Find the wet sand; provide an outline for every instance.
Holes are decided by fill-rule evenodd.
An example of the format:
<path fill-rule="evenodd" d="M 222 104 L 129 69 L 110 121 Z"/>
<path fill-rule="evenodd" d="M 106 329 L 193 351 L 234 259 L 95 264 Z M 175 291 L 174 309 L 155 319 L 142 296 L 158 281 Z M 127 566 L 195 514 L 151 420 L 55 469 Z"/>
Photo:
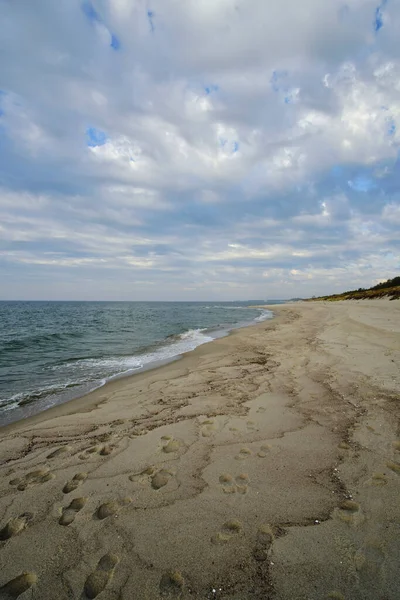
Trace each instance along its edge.
<path fill-rule="evenodd" d="M 399 598 L 400 526 L 400 302 L 380 301 L 301 303 L 272 307 L 276 319 L 249 327 L 196 349 L 177 362 L 111 383 L 89 395 L 0 430 L 0 598 L 139 600 L 164 598 L 244 600 L 249 599 L 370 600 Z"/>

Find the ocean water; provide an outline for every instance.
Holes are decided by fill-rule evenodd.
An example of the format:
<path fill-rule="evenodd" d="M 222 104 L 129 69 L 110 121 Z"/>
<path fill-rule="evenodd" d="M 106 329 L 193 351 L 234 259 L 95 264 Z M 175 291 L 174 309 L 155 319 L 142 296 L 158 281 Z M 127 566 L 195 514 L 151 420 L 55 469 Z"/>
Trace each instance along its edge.
<path fill-rule="evenodd" d="M 174 358 L 202 344 L 227 334 L 232 329 L 271 318 L 272 314 L 269 310 L 250 308 L 266 301 L 190 303 L 178 302 L 19 302 L 0 302 L 0 425 L 15 421 L 84 394 L 117 376 L 132 374 L 142 369 Z"/>

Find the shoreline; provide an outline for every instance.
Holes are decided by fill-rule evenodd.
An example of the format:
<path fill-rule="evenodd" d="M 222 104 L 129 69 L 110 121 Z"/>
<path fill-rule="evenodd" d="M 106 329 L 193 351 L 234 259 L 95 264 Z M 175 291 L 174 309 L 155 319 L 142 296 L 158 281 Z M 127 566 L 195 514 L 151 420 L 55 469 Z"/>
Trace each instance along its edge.
<path fill-rule="evenodd" d="M 232 331 L 228 336 L 200 346 L 177 361 L 107 384 L 87 395 L 1 429 L 0 452 L 0 591 L 18 576 L 27 590 L 20 599 L 33 595 L 44 600 L 86 599 L 84 591 L 105 563 L 111 565 L 102 579 L 101 600 L 179 598 L 183 600 L 305 600 L 356 600 L 397 599 L 400 595 L 398 576 L 400 464 L 400 305 L 384 300 L 364 302 L 274 304 L 274 319 Z"/>
<path fill-rule="evenodd" d="M 29 410 L 24 417 L 24 408 L 22 405 L 9 410 L 3 410 L 1 414 L 5 416 L 2 423 L 0 417 L 0 432 L 4 429 L 20 422 L 25 422 L 41 414 L 58 407 L 83 398 L 90 395 L 94 392 L 103 388 L 113 382 L 136 376 L 146 371 L 156 369 L 162 366 L 181 360 L 182 357 L 194 351 L 200 346 L 207 344 L 222 338 L 227 337 L 237 330 L 256 325 L 274 318 L 272 307 L 280 304 L 251 306 L 247 308 L 268 309 L 272 316 L 258 321 L 258 317 L 252 321 L 232 324 L 229 328 L 225 328 L 218 330 L 218 335 L 206 342 L 201 343 L 193 349 L 185 351 L 167 358 L 153 360 L 134 370 L 123 371 L 105 379 L 90 389 L 79 392 L 68 399 L 57 402 L 52 406 L 34 411 L 35 402 L 27 405 L 33 410 L 31 415 Z M 10 411 L 12 417 L 13 412 L 21 415 L 10 421 L 6 418 Z M 89 381 L 85 384 L 82 384 L 82 388 L 90 386 Z"/>
<path fill-rule="evenodd" d="M 143 366 L 134 373 L 117 375 L 105 382 L 105 383 L 82 395 L 67 401 L 48 408 L 35 414 L 4 425 L 0 425 L 0 434 L 10 432 L 16 430 L 26 425 L 37 424 L 52 418 L 68 415 L 72 415 L 81 412 L 91 411 L 96 405 L 98 401 L 97 396 L 103 393 L 112 393 L 122 385 L 129 385 L 132 379 L 153 371 L 157 371 L 175 363 L 179 363 L 187 357 L 192 355 L 202 348 L 234 335 L 238 332 L 248 328 L 258 327 L 266 323 L 275 322 L 277 316 L 272 309 L 276 310 L 276 306 L 285 306 L 283 305 L 261 305 L 256 307 L 270 310 L 274 317 L 257 323 L 250 323 L 244 326 L 237 327 L 227 330 L 226 334 L 198 346 L 194 349 L 169 359 L 161 361 L 156 361 Z M 82 406 L 85 400 L 89 403 Z"/>

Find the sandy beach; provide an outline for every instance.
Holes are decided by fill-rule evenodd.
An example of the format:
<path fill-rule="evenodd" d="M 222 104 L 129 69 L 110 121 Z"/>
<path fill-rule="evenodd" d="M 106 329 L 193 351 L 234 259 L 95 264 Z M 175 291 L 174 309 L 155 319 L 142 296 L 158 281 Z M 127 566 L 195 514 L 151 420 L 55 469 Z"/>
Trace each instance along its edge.
<path fill-rule="evenodd" d="M 400 428 L 400 302 L 378 300 L 328 303 L 297 303 L 271 307 L 276 317 L 204 345 L 173 363 L 110 383 L 91 394 L 0 430 L 0 598 L 139 600 L 163 598 L 199 599 L 386 600 L 400 598 Z"/>

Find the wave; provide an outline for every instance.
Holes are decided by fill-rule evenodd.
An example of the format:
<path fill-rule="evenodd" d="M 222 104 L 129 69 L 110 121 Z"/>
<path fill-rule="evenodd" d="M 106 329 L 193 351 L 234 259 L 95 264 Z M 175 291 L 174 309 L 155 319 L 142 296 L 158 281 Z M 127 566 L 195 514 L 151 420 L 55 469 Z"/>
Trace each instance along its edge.
<path fill-rule="evenodd" d="M 203 309 L 213 309 L 232 310 L 246 310 L 253 307 L 251 307 L 246 305 L 240 306 L 233 306 L 216 305 L 212 305 L 208 306 L 200 307 Z"/>
<path fill-rule="evenodd" d="M 125 356 L 83 359 L 75 362 L 74 366 L 80 368 L 94 367 L 110 371 L 115 371 L 114 375 L 121 374 L 142 368 L 150 363 L 168 360 L 190 351 L 203 344 L 211 341 L 215 338 L 203 333 L 206 329 L 191 329 L 187 331 L 170 337 L 162 345 L 155 349 L 150 349 L 146 352 L 142 352 L 131 356 Z"/>
<path fill-rule="evenodd" d="M 4 411 L 26 406 L 27 414 L 31 409 L 27 406 L 37 404 L 40 410 L 84 394 L 103 385 L 115 377 L 131 374 L 141 369 L 161 362 L 173 360 L 181 355 L 217 338 L 225 335 L 234 328 L 264 321 L 273 317 L 273 313 L 269 310 L 240 305 L 208 305 L 200 308 L 204 309 L 230 311 L 242 311 L 242 315 L 221 318 L 225 323 L 206 328 L 191 328 L 171 336 L 149 347 L 134 351 L 129 355 L 90 356 L 91 351 L 100 345 L 89 348 L 82 343 L 82 350 L 86 349 L 85 353 L 79 356 L 80 344 L 76 345 L 70 340 L 86 336 L 85 331 L 43 332 L 37 330 L 34 334 L 12 340 L 4 340 L 0 347 L 0 356 L 4 366 L 8 369 L 8 364 L 16 364 L 16 353 L 21 350 L 21 365 L 27 355 L 40 350 L 46 361 L 40 368 L 45 380 L 41 389 L 27 389 L 30 385 L 40 387 L 40 375 L 35 383 L 26 378 L 25 389 L 19 393 L 0 400 L 0 406 Z M 56 350 L 54 357 L 57 361 L 60 344 L 71 349 L 71 354 L 56 363 L 47 359 L 50 351 Z M 219 320 L 219 311 L 217 317 L 204 319 L 204 313 L 199 322 Z M 247 313 L 250 308 L 253 312 Z"/>
<path fill-rule="evenodd" d="M 261 312 L 254 320 L 256 322 L 261 322 L 273 318 L 273 313 L 269 310 L 265 309 L 257 308 L 253 306 L 225 306 L 215 305 L 213 306 L 206 306 L 202 308 L 207 309 L 212 309 L 235 310 L 240 310 L 244 311 L 251 310 L 255 311 L 256 310 Z"/>
<path fill-rule="evenodd" d="M 57 395 L 69 389 L 82 385 L 85 381 L 70 381 L 68 382 L 47 386 L 39 390 L 34 390 L 22 392 L 16 394 L 7 399 L 0 399 L 0 406 L 4 409 L 9 409 L 27 405 L 36 401 L 41 400 L 49 396 Z"/>
<path fill-rule="evenodd" d="M 37 401 L 60 398 L 64 396 L 74 388 L 85 388 L 85 393 L 102 386 L 108 381 L 116 377 L 132 373 L 150 364 L 171 360 L 205 343 L 212 341 L 214 338 L 204 333 L 205 329 L 190 329 L 176 336 L 160 347 L 136 355 L 78 359 L 74 361 L 69 361 L 52 367 L 53 370 L 58 372 L 58 377 L 70 377 L 67 382 L 55 385 L 49 385 L 40 390 L 27 391 L 16 394 L 5 400 L 0 400 L 0 405 L 3 409 L 7 410 L 28 405 Z"/>
<path fill-rule="evenodd" d="M 253 320 L 256 322 L 262 322 L 269 319 L 273 318 L 273 313 L 270 311 L 266 309 L 264 310 L 262 310 L 261 314 Z"/>
<path fill-rule="evenodd" d="M 273 318 L 273 313 L 266 309 L 262 309 L 251 306 L 246 305 L 240 306 L 228 306 L 215 305 L 211 306 L 206 306 L 202 308 L 207 309 L 212 309 L 235 310 L 240 310 L 244 311 L 251 310 L 256 310 L 261 311 L 260 315 L 253 320 L 256 322 L 261 322 L 268 319 Z"/>
<path fill-rule="evenodd" d="M 51 333 L 46 333 L 28 336 L 21 338 L 3 342 L 2 346 L 0 348 L 0 355 L 4 353 L 5 354 L 12 352 L 28 349 L 32 347 L 43 347 L 55 342 L 64 342 L 69 340 L 72 338 L 76 338 L 83 337 L 83 332 L 75 331 L 61 333 L 57 332 Z"/>

